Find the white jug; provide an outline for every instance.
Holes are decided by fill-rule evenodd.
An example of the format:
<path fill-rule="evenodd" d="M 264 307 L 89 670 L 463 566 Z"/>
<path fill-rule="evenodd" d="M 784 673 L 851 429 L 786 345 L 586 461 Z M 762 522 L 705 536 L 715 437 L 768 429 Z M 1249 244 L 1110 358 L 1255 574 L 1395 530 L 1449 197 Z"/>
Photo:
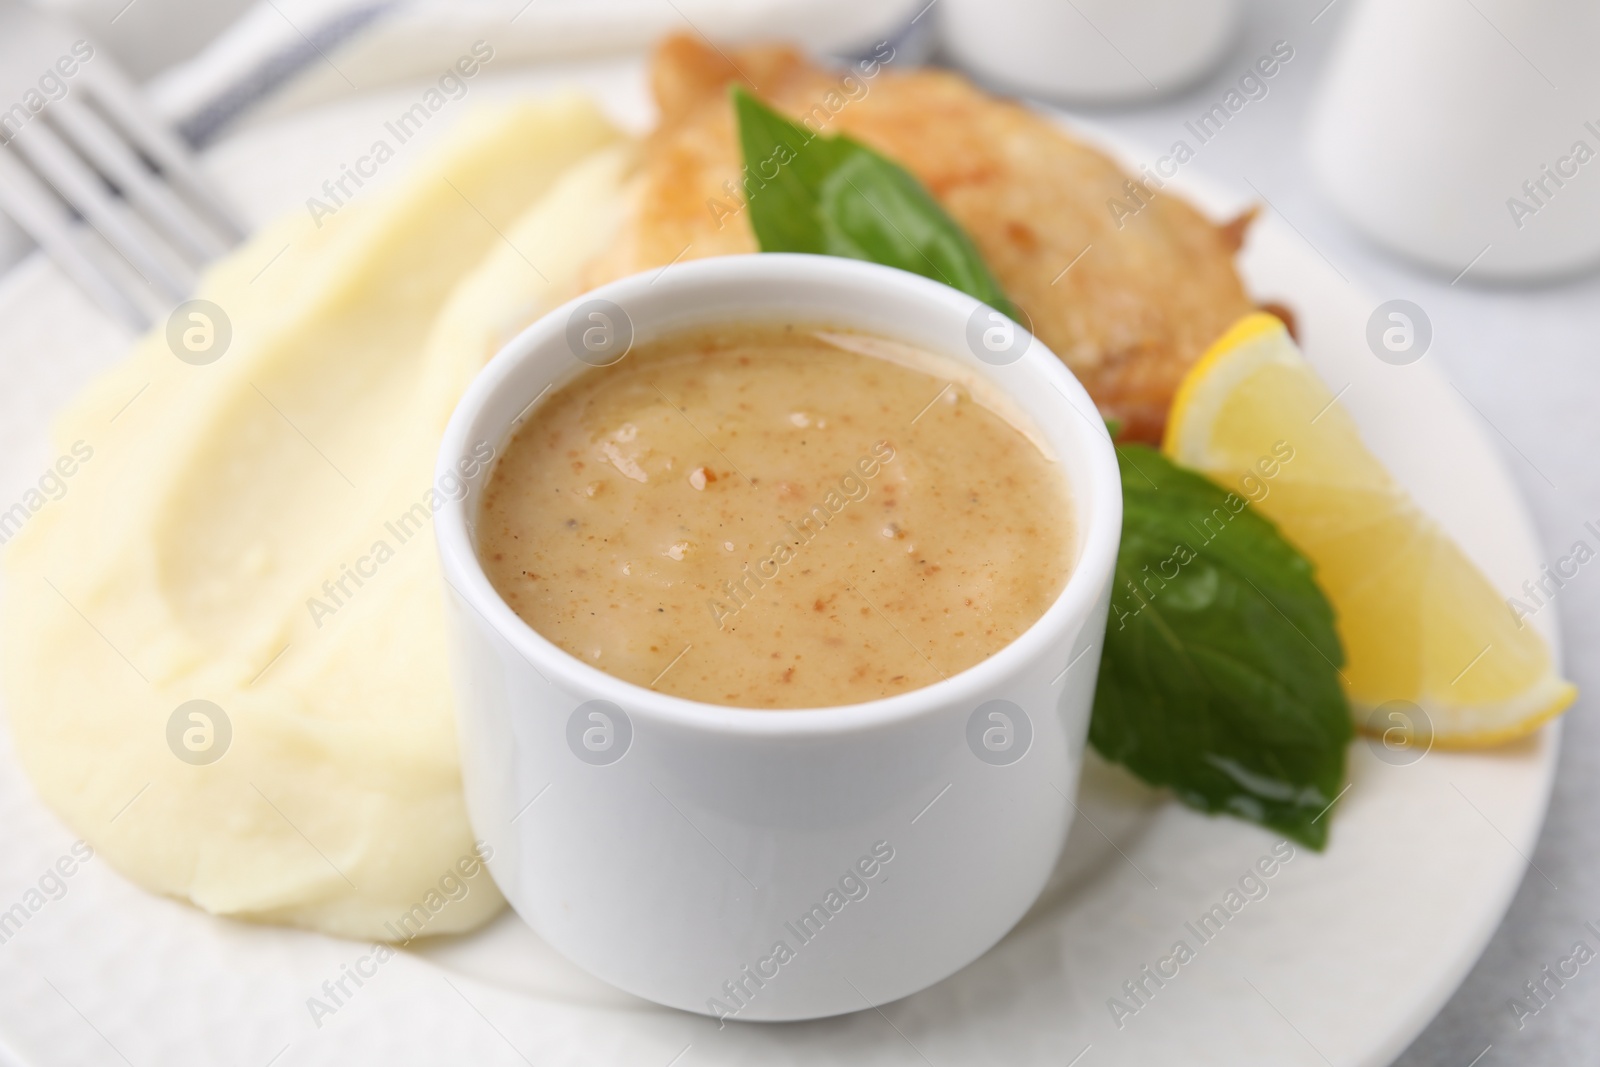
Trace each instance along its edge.
<path fill-rule="evenodd" d="M 1600 262 L 1600 62 L 1600 5 L 1591 0 L 1354 0 L 1313 107 L 1309 140 L 1310 163 L 1323 189 L 1356 226 L 1377 242 L 1455 278 L 1525 280 L 1571 273 Z"/>

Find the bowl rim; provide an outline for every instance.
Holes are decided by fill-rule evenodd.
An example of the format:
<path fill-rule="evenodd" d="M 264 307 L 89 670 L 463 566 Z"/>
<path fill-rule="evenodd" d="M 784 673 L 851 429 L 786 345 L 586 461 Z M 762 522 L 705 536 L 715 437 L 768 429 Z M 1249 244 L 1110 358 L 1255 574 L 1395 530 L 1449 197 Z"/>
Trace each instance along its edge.
<path fill-rule="evenodd" d="M 1074 447 L 1083 449 L 1088 476 L 1069 483 L 1081 544 L 1077 561 L 1057 598 L 1021 635 L 978 663 L 926 686 L 874 700 L 832 706 L 774 709 L 712 704 L 659 692 L 596 669 L 539 634 L 506 604 L 484 574 L 469 532 L 467 508 L 479 494 L 441 494 L 443 502 L 433 519 L 444 581 L 503 641 L 553 686 L 618 704 L 632 720 L 738 737 L 788 738 L 861 732 L 899 724 L 953 705 L 976 705 L 1006 690 L 1017 673 L 1074 624 L 1087 619 L 1113 573 L 1122 525 L 1121 481 L 1112 438 L 1088 393 L 1057 356 L 1036 337 L 1013 367 L 1025 366 L 1054 386 Z M 618 279 L 551 309 L 505 344 L 474 378 L 455 407 L 439 446 L 434 479 L 459 478 L 457 464 L 475 439 L 495 436 L 496 459 L 515 419 L 490 436 L 476 430 L 486 408 L 526 364 L 553 345 L 566 350 L 567 320 L 580 305 L 602 298 L 626 308 L 633 297 L 692 299 L 695 293 L 759 282 L 783 281 L 790 290 L 846 284 L 868 292 L 890 292 L 966 318 L 982 305 L 977 299 L 932 279 L 893 268 L 841 257 L 791 253 L 758 253 L 691 260 Z M 1014 402 L 1020 390 L 994 374 L 984 376 Z"/>

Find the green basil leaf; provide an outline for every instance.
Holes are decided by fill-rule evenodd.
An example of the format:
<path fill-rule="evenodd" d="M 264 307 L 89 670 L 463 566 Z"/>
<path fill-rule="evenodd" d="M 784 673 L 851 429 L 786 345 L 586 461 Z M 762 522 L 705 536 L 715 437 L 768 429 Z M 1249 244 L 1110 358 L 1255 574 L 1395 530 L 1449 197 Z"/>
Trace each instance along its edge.
<path fill-rule="evenodd" d="M 1225 812 L 1264 824 L 1316 849 L 1325 847 L 1329 811 L 1341 789 L 1352 724 L 1340 677 L 1344 658 L 1331 607 L 1313 579 L 1312 565 L 1241 497 L 1174 465 L 1152 448 L 1132 445 L 1118 447 L 1124 498 L 1124 526 L 1089 738 L 1099 752 L 1153 784 L 1171 788 L 1185 803 L 1206 812 Z"/>
<path fill-rule="evenodd" d="M 908 171 L 875 151 L 847 137 L 821 137 L 770 108 L 737 86 L 733 92 L 745 169 L 751 225 L 762 252 L 798 252 L 846 257 L 887 265 L 941 281 L 976 298 L 1020 322 L 1019 315 L 987 267 L 972 240 Z"/>

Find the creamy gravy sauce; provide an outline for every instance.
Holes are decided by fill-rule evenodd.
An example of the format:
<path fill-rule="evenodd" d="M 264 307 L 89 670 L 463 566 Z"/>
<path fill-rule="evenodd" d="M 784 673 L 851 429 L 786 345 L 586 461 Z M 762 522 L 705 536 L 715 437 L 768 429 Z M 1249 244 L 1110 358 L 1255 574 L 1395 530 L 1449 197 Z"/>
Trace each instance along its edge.
<path fill-rule="evenodd" d="M 717 704 L 773 709 L 852 704 L 916 689 L 973 666 L 1015 639 L 1043 614 L 1064 587 L 1074 554 L 1076 526 L 1062 468 L 1041 450 L 1038 438 L 995 412 L 1010 409 L 956 364 L 867 335 L 792 326 L 738 327 L 673 336 L 638 348 L 614 366 L 588 371 L 535 408 L 507 445 L 486 489 L 477 525 L 478 551 L 491 583 L 516 613 L 555 645 L 616 677 L 674 695 Z M 900 353 L 892 360 L 866 354 L 885 344 Z"/>

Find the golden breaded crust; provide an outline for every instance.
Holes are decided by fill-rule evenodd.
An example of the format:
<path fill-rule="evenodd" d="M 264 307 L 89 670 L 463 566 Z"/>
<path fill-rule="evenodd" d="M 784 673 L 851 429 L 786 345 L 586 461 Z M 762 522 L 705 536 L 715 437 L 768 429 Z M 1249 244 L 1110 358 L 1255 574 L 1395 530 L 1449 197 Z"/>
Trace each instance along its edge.
<path fill-rule="evenodd" d="M 1107 205 L 1113 197 L 1135 207 L 1124 184 L 1129 177 L 1102 153 L 1070 138 L 1054 122 L 1012 102 L 996 99 L 949 72 L 880 70 L 871 78 L 815 66 L 790 47 L 761 47 L 723 53 L 682 36 L 668 39 L 657 49 L 651 77 L 662 120 L 647 143 L 631 221 L 614 248 L 592 266 L 585 278 L 591 285 L 682 259 L 757 251 L 755 239 L 740 204 L 741 162 L 728 86 L 739 81 L 775 107 L 825 134 L 846 133 L 906 166 L 971 236 L 1010 298 L 1031 318 L 1034 331 L 1077 373 L 1106 416 L 1122 421 L 1127 438 L 1158 440 L 1176 384 L 1209 343 L 1252 306 L 1232 264 L 1243 226 L 1216 226 L 1172 194 L 1145 195 L 1148 204 L 1118 225 Z"/>

